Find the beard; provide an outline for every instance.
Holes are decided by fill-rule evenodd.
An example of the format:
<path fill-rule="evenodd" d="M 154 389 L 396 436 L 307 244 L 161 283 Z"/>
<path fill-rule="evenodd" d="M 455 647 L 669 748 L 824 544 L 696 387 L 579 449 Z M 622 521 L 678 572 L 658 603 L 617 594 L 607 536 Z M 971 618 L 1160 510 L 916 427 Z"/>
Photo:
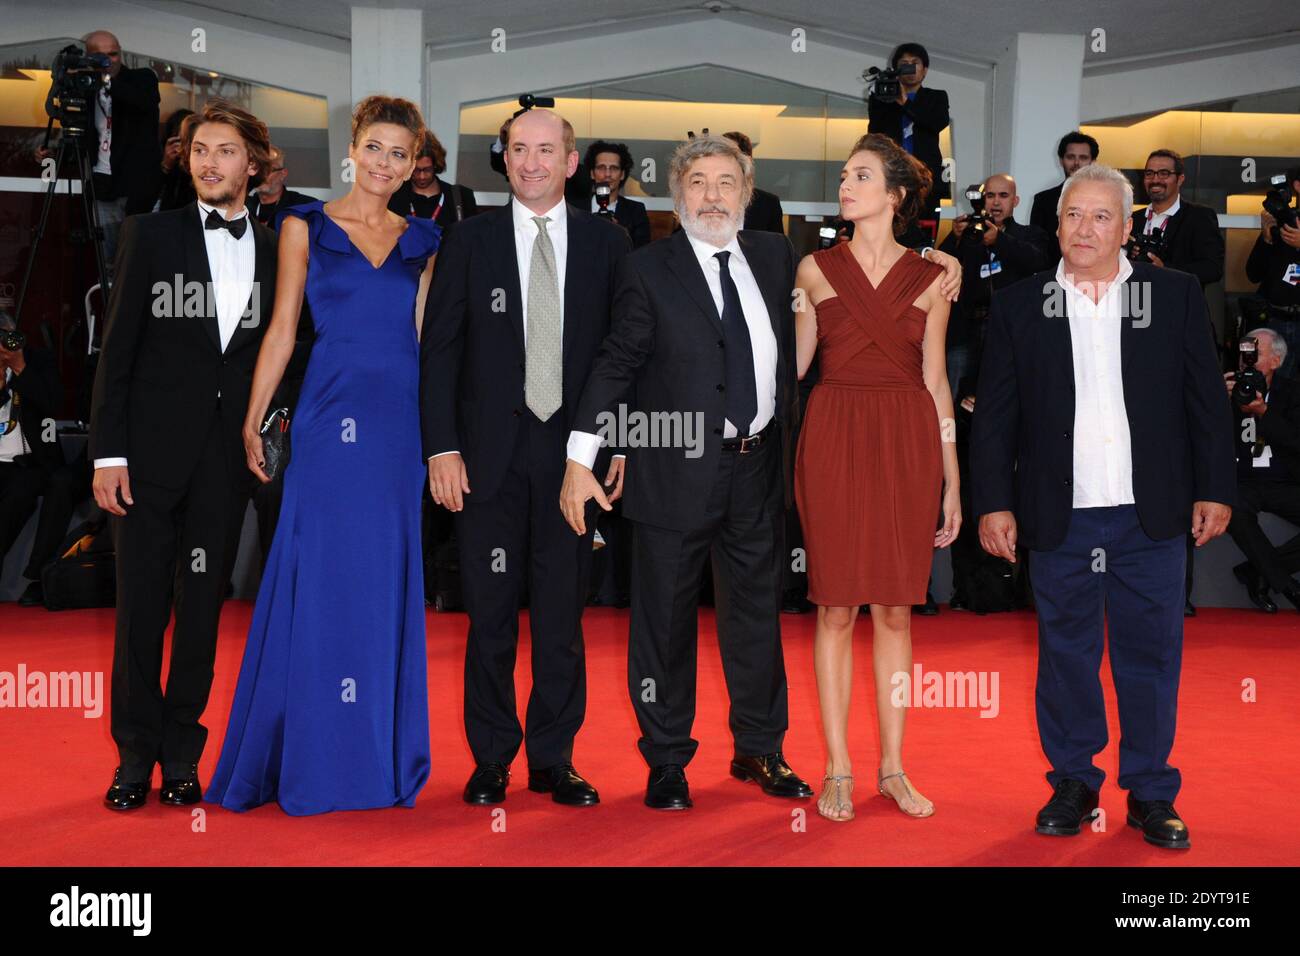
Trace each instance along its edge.
<path fill-rule="evenodd" d="M 724 246 L 732 240 L 743 224 L 744 213 L 742 208 L 732 212 L 720 224 L 704 218 L 702 213 L 714 211 L 726 212 L 721 206 L 706 205 L 692 213 L 683 204 L 676 210 L 683 229 L 690 237 L 715 245 Z"/>

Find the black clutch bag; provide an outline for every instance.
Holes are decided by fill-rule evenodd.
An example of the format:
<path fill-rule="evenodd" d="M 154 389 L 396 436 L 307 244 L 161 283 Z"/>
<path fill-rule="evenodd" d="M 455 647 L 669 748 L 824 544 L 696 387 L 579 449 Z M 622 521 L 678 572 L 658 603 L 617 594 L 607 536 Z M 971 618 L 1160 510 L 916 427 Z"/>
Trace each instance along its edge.
<path fill-rule="evenodd" d="M 289 452 L 289 410 L 285 408 L 277 408 L 269 414 L 259 431 L 262 441 L 264 463 L 262 470 L 271 480 L 275 479 L 287 460 Z"/>

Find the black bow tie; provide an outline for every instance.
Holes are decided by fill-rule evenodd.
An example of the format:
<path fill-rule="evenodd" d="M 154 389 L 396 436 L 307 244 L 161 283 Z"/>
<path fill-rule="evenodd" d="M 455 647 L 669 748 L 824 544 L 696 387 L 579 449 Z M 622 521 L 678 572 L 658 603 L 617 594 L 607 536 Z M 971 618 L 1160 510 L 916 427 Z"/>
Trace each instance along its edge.
<path fill-rule="evenodd" d="M 245 215 L 233 220 L 226 220 L 216 209 L 211 209 L 205 220 L 205 229 L 210 230 L 223 228 L 228 230 L 235 239 L 240 239 L 248 227 L 248 217 Z"/>

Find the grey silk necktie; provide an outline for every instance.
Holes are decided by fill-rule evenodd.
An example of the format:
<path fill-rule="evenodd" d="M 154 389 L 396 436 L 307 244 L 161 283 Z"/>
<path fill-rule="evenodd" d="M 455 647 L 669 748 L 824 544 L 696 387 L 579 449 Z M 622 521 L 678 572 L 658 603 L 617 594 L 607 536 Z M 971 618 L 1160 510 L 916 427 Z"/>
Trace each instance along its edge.
<path fill-rule="evenodd" d="M 539 216 L 531 219 L 538 225 L 538 234 L 533 244 L 528 281 L 525 392 L 526 404 L 541 421 L 547 421 L 562 404 L 562 356 L 561 307 L 554 250 L 546 229 L 549 219 Z"/>

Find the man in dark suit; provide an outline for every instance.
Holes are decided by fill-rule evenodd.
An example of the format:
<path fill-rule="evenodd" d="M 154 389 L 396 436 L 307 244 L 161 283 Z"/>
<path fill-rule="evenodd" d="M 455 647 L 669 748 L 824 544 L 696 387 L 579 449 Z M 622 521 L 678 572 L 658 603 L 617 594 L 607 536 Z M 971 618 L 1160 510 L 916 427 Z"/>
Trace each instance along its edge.
<path fill-rule="evenodd" d="M 782 207 L 778 196 L 755 186 L 750 200 L 746 208 L 742 229 L 773 232 L 784 234 L 785 228 Z M 749 136 L 739 131 L 731 131 L 722 135 L 736 144 L 745 155 L 753 159 L 753 144 Z"/>
<path fill-rule="evenodd" d="M 273 145 L 271 149 L 270 164 L 260 183 L 249 195 L 247 203 L 250 214 L 259 222 L 278 231 L 278 214 L 283 210 L 315 201 L 311 196 L 289 189 L 286 185 L 288 173 L 283 150 Z"/>
<path fill-rule="evenodd" d="M 582 165 L 590 172 L 593 194 L 589 202 L 592 214 L 601 214 L 601 202 L 593 191 L 602 184 L 610 188 L 605 208 L 613 219 L 629 233 L 633 248 L 644 246 L 651 241 L 651 229 L 646 208 L 643 203 L 626 197 L 623 193 L 623 188 L 633 169 L 633 159 L 626 144 L 597 140 L 588 146 Z"/>
<path fill-rule="evenodd" d="M 149 68 L 130 69 L 123 66 L 120 42 L 111 32 L 96 29 L 82 38 L 86 55 L 103 57 L 107 59 L 106 82 L 97 87 L 93 101 L 90 152 L 96 200 L 96 219 L 103 232 L 103 249 L 106 262 L 110 267 L 115 258 L 116 243 L 121 223 L 125 216 L 148 212 L 152 209 L 162 183 L 161 150 L 158 138 L 160 93 L 157 75 Z M 44 160 L 53 150 L 37 150 L 37 160 Z"/>
<path fill-rule="evenodd" d="M 937 219 L 940 200 L 950 196 L 949 184 L 944 175 L 943 163 L 938 136 L 950 124 L 949 103 L 946 91 L 922 86 L 930 63 L 927 50 L 919 43 L 903 43 L 892 52 L 889 60 L 891 68 L 909 65 L 914 69 L 913 73 L 900 76 L 900 91 L 896 101 L 883 101 L 873 96 L 868 101 L 869 133 L 881 133 L 890 137 L 927 166 L 932 174 L 932 189 L 922 204 L 922 218 Z"/>
<path fill-rule="evenodd" d="M 258 348 L 270 316 L 276 277 L 276 234 L 247 215 L 248 180 L 268 165 L 269 139 L 266 125 L 244 110 L 213 99 L 186 128 L 184 152 L 199 200 L 179 209 L 125 220 L 94 385 L 89 443 L 96 502 L 111 514 L 117 561 L 117 594 L 111 724 L 121 759 L 105 801 L 112 810 L 143 806 L 156 762 L 162 764 L 162 803 L 188 806 L 202 797 L 196 769 L 208 732 L 199 722 L 210 692 L 220 611 L 253 478 L 247 466 L 242 431 Z M 173 586 L 176 618 L 167 688 L 160 688 L 163 637 L 172 609 Z"/>
<path fill-rule="evenodd" d="M 1184 536 L 1190 527 L 1199 547 L 1226 530 L 1235 490 L 1232 425 L 1201 291 L 1190 275 L 1130 261 L 1120 251 L 1128 233 L 1132 188 L 1122 173 L 1094 163 L 1077 171 L 1064 185 L 1060 237 L 1064 257 L 1054 273 L 1043 271 L 993 298 L 973 422 L 972 453 L 973 499 L 984 550 L 1015 562 L 1017 543 L 1031 549 L 1032 581 L 1039 621 L 1038 726 L 1055 793 L 1036 818 L 1038 833 L 1073 836 L 1096 809 L 1104 774 L 1092 761 L 1107 742 L 1107 722 L 1098 670 L 1106 629 L 1122 732 L 1119 785 L 1129 791 L 1127 820 L 1153 845 L 1179 849 L 1190 845 L 1187 827 L 1173 808 L 1181 777 L 1167 762 L 1174 740 L 1182 641 Z"/>
<path fill-rule="evenodd" d="M 1057 207 L 1064 182 L 1036 193 L 1033 198 L 1029 222 L 1043 230 L 1052 240 L 1052 267 L 1060 258 L 1060 249 L 1056 238 L 1059 225 Z M 1076 130 L 1064 135 L 1059 142 L 1057 152 L 1059 161 L 1066 178 L 1073 174 L 1076 170 L 1097 160 L 1099 155 L 1099 145 L 1093 137 Z"/>
<path fill-rule="evenodd" d="M 442 242 L 446 241 L 449 231 L 462 221 L 476 214 L 478 207 L 473 191 L 458 184 L 453 185 L 441 179 L 440 174 L 446 170 L 446 150 L 431 131 L 426 129 L 411 178 L 402 184 L 389 200 L 388 208 L 399 215 L 433 219 L 443 231 Z"/>
<path fill-rule="evenodd" d="M 614 327 L 604 342 L 578 406 L 561 503 L 567 522 L 581 536 L 592 523 L 592 498 L 608 511 L 609 503 L 591 469 L 615 419 L 630 457 L 624 514 L 634 523 L 632 610 L 629 638 L 629 691 L 642 733 L 638 746 L 650 768 L 645 803 L 656 809 L 684 809 L 692 806 L 684 770 L 699 744 L 690 736 L 694 715 L 699 584 L 705 560 L 713 552 L 719 639 L 731 702 L 730 723 L 736 749 L 730 772 L 776 796 L 807 797 L 813 792 L 790 768 L 781 753 L 789 716 L 780 631 L 784 509 L 791 501 L 793 442 L 798 410 L 792 295 L 796 262 L 789 240 L 761 232 L 739 231 L 753 182 L 752 162 L 729 139 L 703 135 L 679 146 L 670 165 L 670 187 L 683 229 L 628 256 L 617 278 Z"/>
<path fill-rule="evenodd" d="M 1285 551 L 1294 550 L 1294 543 L 1279 550 L 1271 543 L 1259 525 L 1258 515 L 1263 512 L 1273 513 L 1300 526 L 1300 384 L 1277 373 L 1290 348 L 1284 337 L 1273 329 L 1261 328 L 1248 334 L 1257 344 L 1256 368 L 1263 374 L 1267 387 L 1246 404 L 1237 406 L 1237 498 L 1228 531 L 1248 560 L 1234 569 L 1235 576 L 1245 584 L 1253 604 L 1269 613 L 1276 613 L 1277 606 L 1268 595 L 1271 587 L 1300 610 L 1300 583 L 1290 576 L 1293 569 Z M 1237 377 L 1229 372 L 1224 377 L 1230 396 Z"/>
<path fill-rule="evenodd" d="M 16 323 L 8 313 L 0 312 L 0 565 L 37 506 L 38 500 L 46 493 L 53 473 L 64 463 L 53 424 L 63 400 L 56 359 L 48 350 L 24 342 L 14 349 L 8 348 L 5 335 L 16 333 Z"/>
<path fill-rule="evenodd" d="M 1224 273 L 1225 243 L 1214 209 L 1182 200 L 1179 192 L 1185 180 L 1183 159 L 1176 151 L 1159 148 L 1148 157 L 1143 173 L 1144 186 L 1151 204 L 1132 214 L 1134 235 L 1163 233 L 1164 253 L 1148 253 L 1147 259 L 1158 267 L 1169 267 L 1195 275 L 1203 288 L 1221 279 Z"/>
<path fill-rule="evenodd" d="M 573 768 L 573 742 L 585 716 L 585 665 L 581 624 L 592 546 L 590 535 L 575 539 L 555 507 L 564 471 L 566 441 L 588 371 L 608 328 L 615 267 L 631 247 L 626 232 L 564 202 L 565 181 L 579 162 L 571 125 L 552 111 L 537 109 L 518 115 L 509 127 L 506 161 L 514 199 L 506 206 L 462 222 L 441 247 L 426 306 L 421 342 L 421 404 L 423 439 L 433 500 L 455 512 L 463 598 L 470 621 L 465 670 L 465 725 L 476 765 L 463 794 L 469 804 L 492 804 L 505 799 L 510 764 L 524 742 L 529 766 L 529 788 L 570 806 L 597 804 L 598 792 Z M 520 596 L 528 586 L 533 682 L 524 729 L 518 723 L 514 687 Z M 622 458 L 608 466 L 607 483 L 621 489 Z"/>

